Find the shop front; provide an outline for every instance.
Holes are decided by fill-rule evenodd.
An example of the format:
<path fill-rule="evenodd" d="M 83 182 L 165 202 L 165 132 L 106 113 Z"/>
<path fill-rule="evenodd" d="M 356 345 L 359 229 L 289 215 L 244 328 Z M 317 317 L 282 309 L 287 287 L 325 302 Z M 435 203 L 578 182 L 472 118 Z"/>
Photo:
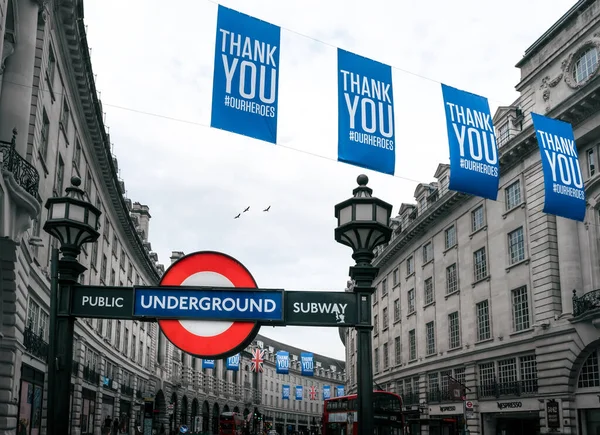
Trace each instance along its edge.
<path fill-rule="evenodd" d="M 458 403 L 451 403 L 436 405 L 429 405 L 429 418 L 428 423 L 430 435 L 461 435 L 464 424 L 463 412 L 463 402 Z"/>
<path fill-rule="evenodd" d="M 406 429 L 407 434 L 414 435 L 420 435 L 421 431 L 421 413 L 418 405 L 408 405 L 403 407 L 403 413 Z"/>
<path fill-rule="evenodd" d="M 131 401 L 120 399 L 119 414 L 120 412 L 119 419 L 119 425 L 121 433 L 129 433 L 129 429 L 131 414 L 131 408 L 132 406 Z"/>
<path fill-rule="evenodd" d="M 23 363 L 21 370 L 21 378 L 19 402 L 19 408 L 18 435 L 39 435 L 41 430 L 44 381 L 44 373 L 41 371 Z"/>
<path fill-rule="evenodd" d="M 582 435 L 593 435 L 600 434 L 600 397 L 598 391 L 587 393 L 577 393 L 576 400 L 577 418 L 579 429 L 579 433 Z"/>
<path fill-rule="evenodd" d="M 482 435 L 530 435 L 539 433 L 540 429 L 540 401 L 536 398 L 518 398 L 518 399 L 487 401 L 479 401 L 479 411 L 482 417 Z"/>
<path fill-rule="evenodd" d="M 81 426 L 81 435 L 92 435 L 94 432 L 95 423 L 96 405 L 96 392 L 86 388 L 82 388 L 82 401 L 81 418 L 80 422 Z"/>

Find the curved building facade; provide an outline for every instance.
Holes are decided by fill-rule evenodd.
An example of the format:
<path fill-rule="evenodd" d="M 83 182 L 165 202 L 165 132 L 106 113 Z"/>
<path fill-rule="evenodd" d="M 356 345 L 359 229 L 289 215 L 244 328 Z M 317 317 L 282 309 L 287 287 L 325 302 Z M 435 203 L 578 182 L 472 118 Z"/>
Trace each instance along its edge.
<path fill-rule="evenodd" d="M 401 205 L 398 216 L 393 219 L 393 240 L 378 251 L 374 263 L 381 268 L 373 301 L 373 362 L 375 383 L 402 395 L 411 433 L 458 434 L 466 426 L 471 434 L 514 434 L 539 433 L 591 434 L 600 431 L 600 366 L 600 200 L 599 146 L 600 142 L 600 1 L 580 1 L 529 49 L 517 65 L 522 74 L 517 89 L 521 95 L 512 105 L 499 108 L 494 116 L 500 156 L 501 177 L 498 201 L 491 201 L 448 190 L 449 165 L 439 165 L 433 182 L 419 184 L 414 192 L 415 203 Z M 540 155 L 531 120 L 532 112 L 567 121 L 573 125 L 587 200 L 587 212 L 583 223 L 543 213 L 544 185 Z M 356 391 L 356 339 L 353 330 L 345 330 L 349 391 Z M 465 421 L 464 404 L 471 404 L 473 412 Z M 463 397 L 454 397 L 453 390 L 457 384 Z"/>

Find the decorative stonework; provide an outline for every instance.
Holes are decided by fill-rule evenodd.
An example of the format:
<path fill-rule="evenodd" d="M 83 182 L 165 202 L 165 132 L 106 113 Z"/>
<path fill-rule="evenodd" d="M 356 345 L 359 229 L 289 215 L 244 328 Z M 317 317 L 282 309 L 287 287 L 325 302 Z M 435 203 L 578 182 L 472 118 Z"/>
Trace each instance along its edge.
<path fill-rule="evenodd" d="M 15 51 L 14 44 L 5 38 L 3 42 L 3 46 L 2 57 L 0 61 L 0 75 L 2 75 L 5 69 L 5 65 L 7 58 L 11 56 L 14 52 Z"/>
<path fill-rule="evenodd" d="M 562 73 L 561 73 L 553 79 L 550 78 L 550 76 L 546 76 L 542 78 L 542 82 L 539 88 L 544 90 L 543 95 L 543 99 L 544 101 L 548 101 L 550 97 L 550 89 L 548 88 L 553 88 L 557 86 L 557 85 L 562 79 L 564 74 Z"/>
<path fill-rule="evenodd" d="M 562 63 L 565 83 L 572 89 L 579 89 L 588 84 L 593 79 L 594 79 L 600 67 L 600 62 L 597 63 L 594 69 L 587 79 L 579 83 L 575 81 L 574 74 L 575 65 L 582 53 L 591 48 L 595 47 L 600 56 L 600 38 L 597 32 L 593 38 L 579 45 Z"/>

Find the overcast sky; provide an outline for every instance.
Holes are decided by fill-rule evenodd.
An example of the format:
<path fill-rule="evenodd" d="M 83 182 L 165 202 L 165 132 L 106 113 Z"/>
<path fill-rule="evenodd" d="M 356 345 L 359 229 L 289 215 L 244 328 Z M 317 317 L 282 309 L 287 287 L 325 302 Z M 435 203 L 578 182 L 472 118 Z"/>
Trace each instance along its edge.
<path fill-rule="evenodd" d="M 358 174 L 367 173 L 375 195 L 393 204 L 395 215 L 402 202 L 414 202 L 413 194 L 418 182 L 431 182 L 438 164 L 450 162 L 440 82 L 488 97 L 493 114 L 497 106 L 511 104 L 518 96 L 514 89 L 520 74 L 514 66 L 525 50 L 575 3 L 571 0 L 509 0 L 494 3 L 477 0 L 432 1 L 382 0 L 363 1 L 347 0 L 230 0 L 223 5 L 281 26 L 278 146 L 210 128 L 210 117 L 217 4 L 206 0 L 85 0 L 85 16 L 93 67 L 119 165 L 129 197 L 151 207 L 150 240 L 162 263 L 168 266 L 171 251 L 217 250 L 234 256 L 250 270 L 259 286 L 300 290 L 344 290 L 352 260 L 350 249 L 334 242 L 334 205 L 350 196 Z M 336 46 L 392 66 L 396 125 L 396 177 L 388 176 L 337 162 L 337 93 Z M 343 360 L 345 354 L 336 328 L 262 328 L 262 335 Z M 250 205 L 250 211 L 235 221 L 233 217 Z"/>

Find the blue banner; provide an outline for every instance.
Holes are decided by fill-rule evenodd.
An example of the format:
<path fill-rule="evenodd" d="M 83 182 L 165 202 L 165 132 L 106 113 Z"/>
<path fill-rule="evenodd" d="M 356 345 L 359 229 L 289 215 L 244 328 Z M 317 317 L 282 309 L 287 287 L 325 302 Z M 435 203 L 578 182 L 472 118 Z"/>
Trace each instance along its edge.
<path fill-rule="evenodd" d="M 283 292 L 279 290 L 233 290 L 229 291 L 184 289 L 185 287 L 176 288 L 162 287 L 135 287 L 135 293 L 134 316 L 147 317 L 204 320 L 204 319 L 256 321 L 261 320 L 283 320 Z"/>
<path fill-rule="evenodd" d="M 313 353 L 303 352 L 302 352 L 300 357 L 301 359 L 301 375 L 304 376 L 313 376 L 314 374 L 314 360 Z"/>
<path fill-rule="evenodd" d="M 235 371 L 239 371 L 240 358 L 240 354 L 238 352 L 238 354 L 231 357 L 228 357 L 226 361 L 226 369 L 228 370 Z"/>
<path fill-rule="evenodd" d="M 282 385 L 282 399 L 285 400 L 289 400 L 290 398 L 290 385 Z"/>
<path fill-rule="evenodd" d="M 324 385 L 323 388 L 323 400 L 326 400 L 331 398 L 331 387 L 328 385 Z"/>
<path fill-rule="evenodd" d="M 339 397 L 344 396 L 345 391 L 344 390 L 344 386 L 336 386 L 336 397 Z"/>
<path fill-rule="evenodd" d="M 353 165 L 393 175 L 395 168 L 394 114 L 391 67 L 375 61 L 338 48 L 338 160 Z"/>
<path fill-rule="evenodd" d="M 296 392 L 295 396 L 296 400 L 302 400 L 303 398 L 303 386 L 296 386 Z"/>
<path fill-rule="evenodd" d="M 442 83 L 442 90 L 446 117 L 450 156 L 450 172 L 449 189 L 493 200 L 497 200 L 499 180 L 499 161 L 494 128 L 488 102 L 486 98 L 447 86 Z"/>
<path fill-rule="evenodd" d="M 286 351 L 278 351 L 276 354 L 276 373 L 279 374 L 289 374 L 289 353 Z"/>
<path fill-rule="evenodd" d="M 583 180 L 578 158 L 578 154 L 571 124 L 537 114 L 531 113 L 540 151 L 544 177 L 545 193 L 544 212 L 562 217 L 579 221 L 583 221 L 586 213 L 586 200 Z"/>
<path fill-rule="evenodd" d="M 215 367 L 215 360 L 211 360 L 203 359 L 202 362 L 202 369 L 214 369 Z"/>
<path fill-rule="evenodd" d="M 280 27 L 219 5 L 217 23 L 212 103 L 211 126 L 231 132 L 273 143 L 277 143 L 278 73 L 279 69 Z"/>

